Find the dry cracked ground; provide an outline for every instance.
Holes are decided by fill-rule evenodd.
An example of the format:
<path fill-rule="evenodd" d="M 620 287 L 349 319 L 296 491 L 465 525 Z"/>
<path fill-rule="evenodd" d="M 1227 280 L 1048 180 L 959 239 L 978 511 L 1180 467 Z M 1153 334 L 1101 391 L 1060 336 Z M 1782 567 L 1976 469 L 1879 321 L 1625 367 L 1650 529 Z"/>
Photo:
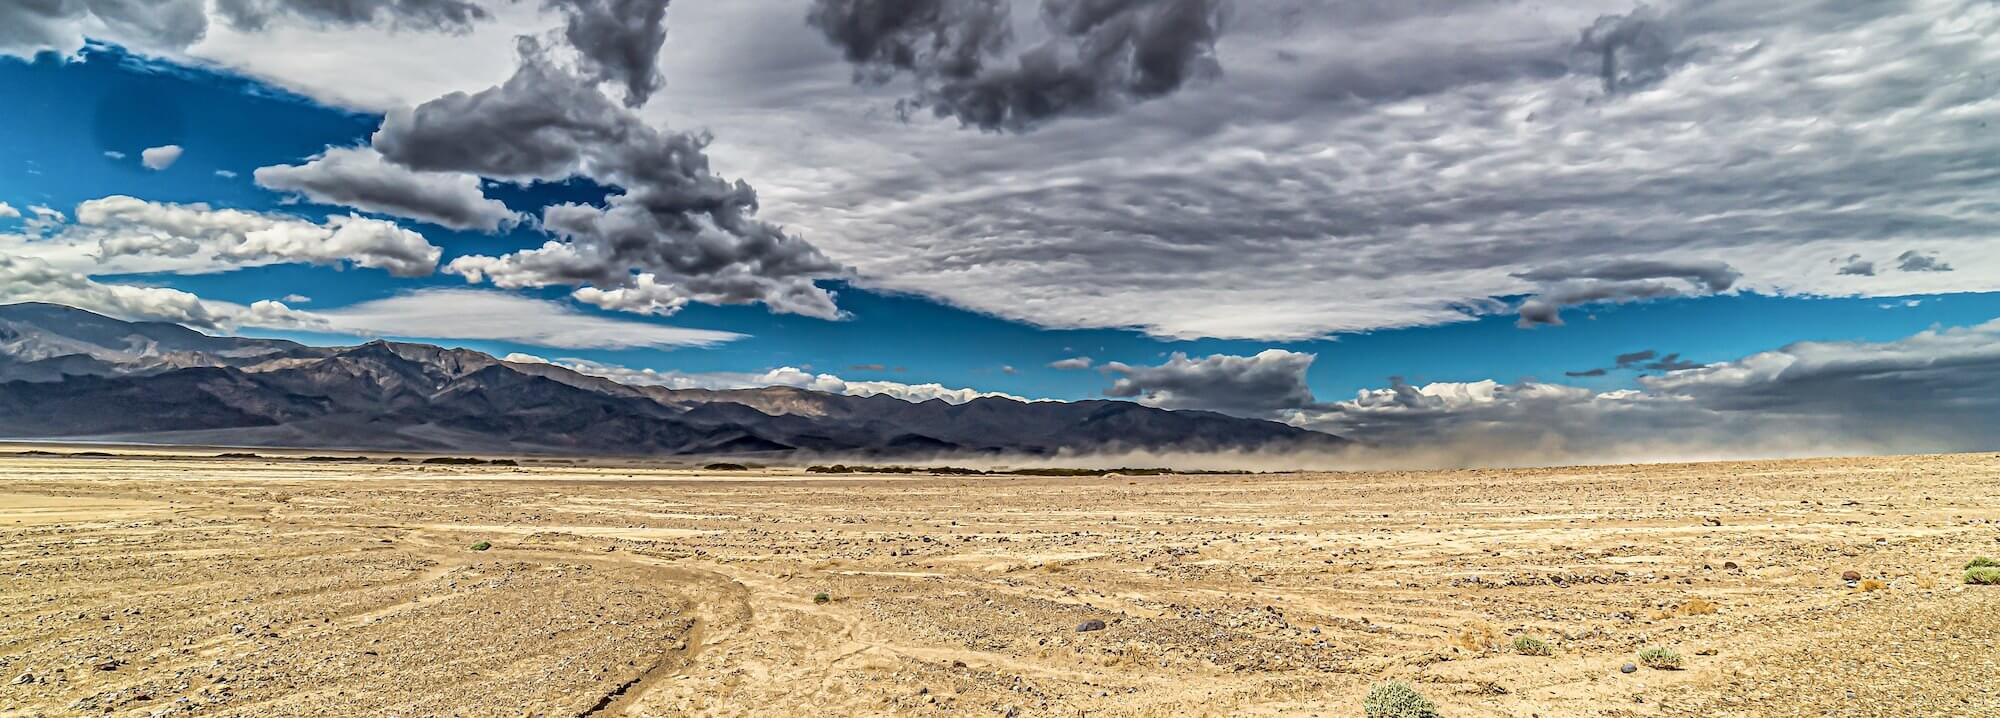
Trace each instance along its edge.
<path fill-rule="evenodd" d="M 160 455 L 27 455 L 0 453 L 0 715 L 13 716 L 1357 716 L 1371 684 L 1401 679 L 1439 703 L 1443 716 L 2000 716 L 2000 587 L 1964 585 L 1962 565 L 1977 555 L 2000 555 L 2000 454 L 1475 471 L 1076 478 L 815 476 L 771 469 L 726 475 L 642 467 L 526 462 L 515 468 Z M 1623 668 L 1648 646 L 1676 650 L 1683 669 Z M 1516 636 L 1543 639 L 1553 655 L 1519 655 Z"/>

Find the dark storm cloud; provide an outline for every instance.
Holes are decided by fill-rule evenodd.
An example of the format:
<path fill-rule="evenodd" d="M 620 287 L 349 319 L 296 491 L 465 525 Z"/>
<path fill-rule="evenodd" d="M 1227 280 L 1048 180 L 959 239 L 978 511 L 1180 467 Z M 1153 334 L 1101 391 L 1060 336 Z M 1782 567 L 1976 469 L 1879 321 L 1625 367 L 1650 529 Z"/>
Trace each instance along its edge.
<path fill-rule="evenodd" d="M 1273 349 L 1250 356 L 1215 355 L 1194 360 L 1182 353 L 1174 353 L 1164 365 L 1136 367 L 1116 361 L 1104 364 L 1103 371 L 1118 378 L 1104 392 L 1108 397 L 1135 398 L 1146 405 L 1175 409 L 1194 408 L 1246 416 L 1270 416 L 1282 410 L 1303 408 L 1315 404 L 1305 374 L 1314 361 L 1314 355 Z"/>
<path fill-rule="evenodd" d="M 1838 271 L 1839 275 L 1858 276 L 1875 276 L 1876 270 L 1874 262 L 1861 259 L 1859 255 L 1851 255 L 1842 262 Z"/>
<path fill-rule="evenodd" d="M 1583 67 L 1594 71 L 1601 77 L 1605 93 L 1613 94 L 1647 88 L 1665 78 L 1675 66 L 1685 61 L 1689 53 L 1682 46 L 1682 29 L 1677 19 L 1664 16 L 1649 6 L 1642 5 L 1630 13 L 1622 15 L 1605 15 L 1584 31 L 1574 50 Z"/>
<path fill-rule="evenodd" d="M 1008 2 L 998 0 L 817 0 L 807 19 L 857 67 L 857 79 L 881 83 L 901 71 L 917 78 L 919 91 L 903 105 L 905 111 L 928 107 L 935 115 L 987 130 L 1024 131 L 1063 115 L 1105 114 L 1124 106 L 1174 93 L 1193 79 L 1220 73 L 1214 47 L 1222 28 L 1223 0 L 1043 0 L 1040 12 L 1049 40 L 1007 58 L 1012 45 Z"/>
<path fill-rule="evenodd" d="M 815 0 L 806 21 L 840 49 L 845 60 L 855 66 L 856 80 L 877 83 L 886 82 L 899 72 L 961 80 L 976 76 L 989 58 L 1003 52 L 1012 41 L 1009 6 L 1005 0 Z"/>
<path fill-rule="evenodd" d="M 1898 269 L 1905 272 L 1948 272 L 1954 270 L 1950 264 L 1940 261 L 1936 255 L 1911 250 L 1898 255 Z"/>
<path fill-rule="evenodd" d="M 1638 363 L 1654 359 L 1659 355 L 1655 350 L 1648 349 L 1636 352 L 1620 354 L 1615 357 L 1615 365 L 1619 368 L 1626 368 Z"/>
<path fill-rule="evenodd" d="M 338 25 L 385 23 L 416 29 L 463 31 L 476 22 L 488 19 L 489 13 L 480 4 L 467 0 L 216 0 L 216 9 L 229 23 L 248 29 L 260 29 L 277 17 L 290 16 L 318 23 Z"/>
<path fill-rule="evenodd" d="M 1518 273 L 1513 276 L 1542 284 L 1540 292 L 1522 303 L 1518 309 L 1520 327 L 1563 324 L 1559 311 L 1564 307 L 1603 302 L 1624 302 L 1721 292 L 1730 289 L 1742 275 L 1726 263 L 1712 261 L 1639 260 L 1617 260 L 1598 264 L 1554 266 Z"/>
<path fill-rule="evenodd" d="M 107 34 L 101 38 L 147 51 L 183 50 L 201 41 L 207 34 L 211 18 L 206 0 L 8 0 L 0 3 L 0 54 L 30 57 L 39 52 L 73 53 L 82 46 L 84 29 Z M 249 30 L 261 30 L 275 20 L 297 20 L 320 25 L 356 25 L 383 24 L 410 29 L 460 32 L 490 16 L 483 7 L 467 0 L 216 0 L 213 12 L 230 25 Z"/>
<path fill-rule="evenodd" d="M 1577 371 L 1568 371 L 1564 372 L 1565 376 L 1578 378 L 1587 377 L 1600 377 L 1604 376 L 1608 373 L 1606 369 L 1600 368 L 1594 368 L 1589 370 Z"/>
<path fill-rule="evenodd" d="M 1644 364 L 1643 368 L 1647 370 L 1671 372 L 1698 368 L 1704 365 L 1700 363 L 1681 359 L 1679 353 L 1670 353 L 1654 361 Z"/>
<path fill-rule="evenodd" d="M 626 106 L 643 106 L 665 82 L 657 67 L 657 60 L 666 38 L 664 23 L 668 0 L 548 0 L 547 5 L 561 9 L 566 16 L 564 37 L 580 54 L 591 77 L 621 85 L 624 89 Z"/>
<path fill-rule="evenodd" d="M 299 166 L 274 165 L 259 168 L 252 174 L 257 185 L 271 190 L 294 193 L 315 202 L 347 206 L 367 211 L 415 219 L 454 229 L 493 232 L 517 221 L 517 215 L 503 204 L 482 194 L 479 177 L 462 173 L 416 172 L 384 161 L 374 150 L 365 148 L 332 148 Z"/>
<path fill-rule="evenodd" d="M 1668 278 L 1681 279 L 1713 292 L 1727 291 L 1742 275 L 1726 263 L 1718 261 L 1680 260 L 1618 260 L 1595 264 L 1554 266 L 1515 274 L 1519 278 L 1540 282 L 1558 282 L 1574 280 L 1633 281 Z"/>
<path fill-rule="evenodd" d="M 826 318 L 840 317 L 831 295 L 812 282 L 843 271 L 807 242 L 757 218 L 757 194 L 747 183 L 719 177 L 710 170 L 706 134 L 660 131 L 597 89 L 602 77 L 575 75 L 555 65 L 539 42 L 523 36 L 518 71 L 503 84 L 472 94 L 452 93 L 410 109 L 390 113 L 372 139 L 374 148 L 390 161 L 419 172 L 454 172 L 517 180 L 556 180 L 579 176 L 622 190 L 603 205 L 561 204 L 544 209 L 541 226 L 564 240 L 499 257 L 472 255 L 453 259 L 447 271 L 508 288 L 582 284 L 576 298 L 609 309 L 667 315 L 691 300 L 712 303 L 763 302 L 774 310 Z"/>

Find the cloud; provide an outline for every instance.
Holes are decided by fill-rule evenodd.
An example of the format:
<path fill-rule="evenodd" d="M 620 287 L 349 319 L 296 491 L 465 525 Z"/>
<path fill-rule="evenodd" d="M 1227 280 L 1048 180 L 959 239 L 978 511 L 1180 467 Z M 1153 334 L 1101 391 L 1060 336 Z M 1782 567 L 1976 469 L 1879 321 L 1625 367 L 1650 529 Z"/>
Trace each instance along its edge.
<path fill-rule="evenodd" d="M 22 216 L 19 210 L 9 204 L 4 202 L 0 202 L 0 218 L 18 218 Z"/>
<path fill-rule="evenodd" d="M 158 171 L 167 169 L 177 161 L 183 153 L 183 149 L 179 145 L 169 145 L 147 148 L 141 152 L 142 163 L 147 169 Z"/>
<path fill-rule="evenodd" d="M 605 318 L 579 312 L 561 304 L 494 291 L 463 289 L 428 289 L 315 313 L 325 321 L 325 330 L 360 335 L 436 339 L 502 341 L 548 347 L 617 349 L 638 348 L 709 347 L 740 339 L 746 335 L 730 332 L 667 326 L 653 323 Z"/>
<path fill-rule="evenodd" d="M 1861 259 L 1859 255 L 1851 255 L 1842 261 L 1838 271 L 1839 275 L 1856 276 L 1875 276 L 1876 270 L 1874 262 Z"/>
<path fill-rule="evenodd" d="M 1654 371 L 1664 371 L 1668 372 L 1699 368 L 1704 365 L 1700 363 L 1681 359 L 1679 353 L 1670 353 L 1656 360 L 1643 365 L 1644 369 Z"/>
<path fill-rule="evenodd" d="M 1091 368 L 1093 365 L 1093 359 L 1086 356 L 1079 356 L 1055 361 L 1048 364 L 1048 367 L 1060 370 L 1082 370 Z"/>
<path fill-rule="evenodd" d="M 1935 254 L 1927 254 L 1912 250 L 1898 255 L 1898 269 L 1905 272 L 1948 272 L 1953 270 L 1951 265 L 1940 261 Z"/>
<path fill-rule="evenodd" d="M 549 5 L 560 8 L 565 14 L 564 39 L 577 50 L 590 78 L 620 85 L 624 91 L 624 104 L 631 107 L 643 106 L 665 83 L 657 68 L 657 59 L 666 38 L 664 23 L 668 0 L 548 0 Z"/>
<path fill-rule="evenodd" d="M 594 78 L 576 76 L 556 66 L 538 42 L 523 36 L 517 73 L 504 83 L 475 94 L 455 93 L 388 115 L 373 139 L 373 147 L 390 161 L 417 171 L 467 173 L 512 180 L 557 180 L 579 176 L 624 190 L 608 198 L 604 206 L 561 204 L 543 209 L 540 225 L 560 238 L 539 248 L 500 256 L 471 255 L 453 260 L 446 269 L 473 282 L 490 281 L 502 287 L 588 285 L 578 298 L 608 307 L 658 313 L 673 311 L 687 300 L 728 304 L 762 302 L 774 311 L 831 319 L 842 317 L 831 294 L 813 283 L 843 271 L 811 244 L 753 216 L 759 203 L 749 184 L 719 178 L 708 169 L 707 135 L 661 132 L 596 89 Z"/>
<path fill-rule="evenodd" d="M 517 221 L 518 216 L 503 203 L 485 196 L 476 175 L 452 172 L 416 172 L 386 161 L 371 148 L 331 148 L 298 166 L 276 165 L 257 168 L 252 175 L 258 185 L 275 191 L 296 193 L 313 202 L 351 207 L 365 211 L 419 220 L 453 229 L 494 232 Z"/>
<path fill-rule="evenodd" d="M 172 322 L 204 329 L 229 331 L 242 326 L 285 328 L 320 328 L 322 324 L 310 315 L 292 310 L 280 302 L 260 301 L 248 306 L 203 299 L 191 293 L 170 288 L 101 283 L 83 274 L 61 270 L 40 259 L 0 254 L 0 303 L 34 301 L 64 304 L 131 320 Z"/>
<path fill-rule="evenodd" d="M 806 18 L 856 66 L 856 80 L 879 83 L 902 72 L 918 80 L 918 93 L 904 102 L 904 110 L 927 107 L 936 115 L 988 130 L 1024 131 L 1061 116 L 1105 114 L 1134 103 L 1173 94 L 1192 79 L 1220 74 L 1214 47 L 1222 29 L 1223 0 L 1043 0 L 1040 11 L 1048 41 L 1015 55 L 1010 66 L 1004 57 L 1013 44 L 1009 3 L 986 0 L 817 0 Z"/>
<path fill-rule="evenodd" d="M 1608 370 L 1601 368 L 1593 368 L 1593 369 L 1578 371 L 1566 371 L 1565 376 L 1578 378 L 1587 377 L 1601 377 L 1607 374 Z"/>
<path fill-rule="evenodd" d="M 37 253 L 50 260 L 77 271 L 87 260 L 103 271 L 214 271 L 243 266 L 277 263 L 346 264 L 384 270 L 396 276 L 413 277 L 431 275 L 442 251 L 419 235 L 393 223 L 351 215 L 335 215 L 318 224 L 287 216 L 230 209 L 214 209 L 205 204 L 171 204 L 118 195 L 81 202 L 74 224 L 66 226 L 58 236 L 32 243 L 12 242 L 19 251 Z M 120 266 L 118 260 L 129 256 L 158 263 Z M 0 246 L 11 244 L 0 235 Z"/>
<path fill-rule="evenodd" d="M 125 153 L 114 150 L 107 150 L 102 153 L 104 157 L 114 160 L 124 160 L 127 156 Z"/>
<path fill-rule="evenodd" d="M 1629 14 L 1605 15 L 1583 31 L 1581 39 L 1573 51 L 1586 70 L 1595 72 L 1602 80 L 1604 91 L 1608 94 L 1637 91 L 1656 85 L 1670 73 L 1675 65 L 1686 62 L 1691 52 L 1682 46 L 1683 41 L 1679 18 L 1666 16 L 1643 4 Z"/>
<path fill-rule="evenodd" d="M 884 381 L 851 381 L 826 373 L 815 374 L 795 367 L 781 367 L 762 372 L 723 372 L 691 373 L 631 368 L 579 359 L 562 359 L 551 361 L 528 355 L 510 355 L 508 361 L 555 364 L 585 374 L 602 377 L 630 385 L 661 386 L 676 389 L 738 389 L 785 386 L 829 393 L 862 396 L 884 395 L 910 402 L 940 400 L 953 404 L 962 404 L 976 399 L 989 397 L 1028 401 L 1022 397 L 996 392 L 985 392 L 969 388 L 949 388 L 937 383 L 912 384 Z"/>
<path fill-rule="evenodd" d="M 887 371 L 887 366 L 879 363 L 872 363 L 868 364 L 857 364 L 849 366 L 849 370 L 853 371 L 876 372 L 882 372 Z"/>
<path fill-rule="evenodd" d="M 232 24 L 248 29 L 261 29 L 275 18 L 290 17 L 321 25 L 362 25 L 384 23 L 410 29 L 462 32 L 475 22 L 489 18 L 488 12 L 479 4 L 470 0 L 216 0 L 215 7 L 222 17 Z"/>
<path fill-rule="evenodd" d="M 2000 319 L 1975 326 L 1932 330 L 1889 342 L 1802 342 L 1730 361 L 1639 378 L 1639 388 L 1600 392 L 1549 383 L 1441 382 L 1416 387 L 1394 379 L 1388 388 L 1362 390 L 1353 399 L 1307 407 L 1288 414 L 1293 423 L 1410 451 L 1454 446 L 1487 454 L 1486 463 L 1715 457 L 1827 452 L 1990 450 L 2000 445 Z"/>
<path fill-rule="evenodd" d="M 1305 377 L 1316 355 L 1275 349 L 1269 349 L 1252 356 L 1213 355 L 1197 360 L 1177 351 L 1162 366 L 1136 367 L 1119 362 L 1105 363 L 1104 372 L 1118 377 L 1105 392 L 1106 396 L 1137 399 L 1141 404 L 1171 409 L 1202 409 L 1244 416 L 1269 416 L 1286 409 L 1300 409 L 1315 402 Z"/>
<path fill-rule="evenodd" d="M 1726 291 L 1742 276 L 1726 263 L 1714 261 L 1617 260 L 1600 264 L 1555 266 L 1517 273 L 1515 277 L 1540 283 L 1540 292 L 1520 304 L 1518 326 L 1561 325 L 1560 310 L 1565 307 L 1592 303 L 1637 301 L 1647 299 L 1683 296 Z"/>
<path fill-rule="evenodd" d="M 224 169 L 219 169 L 214 171 L 214 176 L 226 179 L 233 179 L 239 176 L 236 172 Z"/>
<path fill-rule="evenodd" d="M 1613 359 L 1618 369 L 1628 368 L 1633 365 L 1655 359 L 1658 355 L 1657 351 L 1649 349 L 1635 352 L 1620 354 Z"/>
<path fill-rule="evenodd" d="M 120 0 L 30 0 L 0 3 L 0 54 L 30 59 L 44 51 L 66 56 L 74 54 L 83 47 L 86 32 L 96 35 L 107 34 L 126 43 L 145 49 L 186 47 L 202 37 L 208 28 L 203 0 L 155 0 L 147 2 Z"/>

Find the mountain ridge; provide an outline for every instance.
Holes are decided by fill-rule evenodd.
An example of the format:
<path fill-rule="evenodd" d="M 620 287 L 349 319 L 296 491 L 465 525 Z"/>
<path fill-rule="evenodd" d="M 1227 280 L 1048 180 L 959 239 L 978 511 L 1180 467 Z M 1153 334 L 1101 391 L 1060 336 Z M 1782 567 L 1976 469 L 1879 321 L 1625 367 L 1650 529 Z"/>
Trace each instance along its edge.
<path fill-rule="evenodd" d="M 1027 402 L 988 396 L 956 405 L 939 400 L 915 403 L 881 395 L 855 396 L 780 386 L 748 389 L 685 389 L 625 384 L 554 365 L 509 362 L 472 350 L 379 340 L 349 347 L 318 347 L 282 340 L 210 336 L 172 324 L 125 322 L 60 304 L 0 304 L 0 438 L 126 440 L 174 444 L 212 443 L 246 447 L 461 451 L 587 455 L 739 455 L 796 454 L 889 457 L 1014 454 L 1096 453 L 1127 450 L 1318 449 L 1344 446 L 1346 439 L 1278 423 L 1201 411 L 1174 411 L 1109 400 Z"/>

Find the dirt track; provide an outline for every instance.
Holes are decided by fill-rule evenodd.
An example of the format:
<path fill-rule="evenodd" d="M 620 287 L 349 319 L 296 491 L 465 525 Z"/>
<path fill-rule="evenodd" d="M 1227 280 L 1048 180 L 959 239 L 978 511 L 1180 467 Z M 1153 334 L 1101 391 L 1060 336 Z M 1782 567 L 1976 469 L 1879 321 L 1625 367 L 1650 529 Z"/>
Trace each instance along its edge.
<path fill-rule="evenodd" d="M 186 458 L 0 457 L 0 715 L 430 716 L 947 715 L 1096 716 L 1360 715 L 1360 696 L 1385 677 L 1410 681 L 1452 716 L 1723 715 L 2000 716 L 2000 587 L 1964 587 L 1958 568 L 1974 555 L 2000 555 L 2000 455 L 1983 455 L 1531 470 L 1079 479 L 741 476 L 558 467 L 451 467 Z M 1618 670 L 1645 646 L 1676 648 L 1687 670 Z M 1553 643 L 1551 657 L 1517 656 L 1506 645 L 1524 633 Z M 1887 583 L 1880 591 L 1850 589 L 1843 571 Z"/>

